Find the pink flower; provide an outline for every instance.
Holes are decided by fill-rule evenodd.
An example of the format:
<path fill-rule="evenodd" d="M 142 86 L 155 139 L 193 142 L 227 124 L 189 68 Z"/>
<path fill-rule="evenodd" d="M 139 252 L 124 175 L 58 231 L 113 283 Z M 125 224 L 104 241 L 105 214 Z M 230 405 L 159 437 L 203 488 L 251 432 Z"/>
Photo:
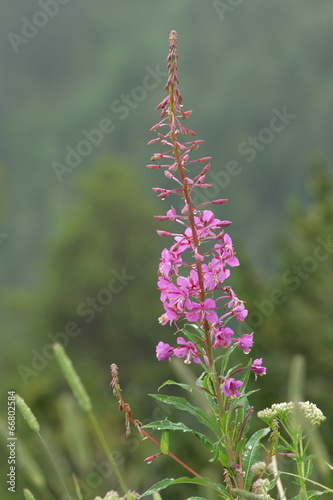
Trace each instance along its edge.
<path fill-rule="evenodd" d="M 190 302 L 187 307 L 189 311 L 186 314 L 186 318 L 190 321 L 203 321 L 205 318 L 209 322 L 214 323 L 218 322 L 218 317 L 214 309 L 216 309 L 216 305 L 214 300 L 208 297 L 204 302 L 196 303 Z"/>
<path fill-rule="evenodd" d="M 200 363 L 200 359 L 198 356 L 199 352 L 196 348 L 194 343 L 190 341 L 186 342 L 184 338 L 178 336 L 177 343 L 179 347 L 174 349 L 173 352 L 178 358 L 182 358 L 186 356 L 185 362 L 186 364 L 190 364 L 192 360 L 196 363 Z"/>
<path fill-rule="evenodd" d="M 171 282 L 166 290 L 161 288 L 161 300 L 164 306 L 170 307 L 174 309 L 178 313 L 184 313 L 185 307 L 188 308 L 190 301 L 188 300 L 186 291 L 177 286 Z M 169 301 L 166 303 L 167 299 Z"/>
<path fill-rule="evenodd" d="M 232 308 L 231 312 L 235 317 L 238 321 L 244 321 L 245 317 L 248 315 L 248 311 L 246 309 L 244 305 L 244 302 L 239 299 L 238 298 L 234 292 L 231 287 L 225 287 L 225 290 L 229 292 L 231 300 L 229 302 L 227 307 Z"/>
<path fill-rule="evenodd" d="M 243 303 L 242 303 L 237 306 L 231 311 L 232 313 L 238 321 L 244 321 L 248 314 L 248 312 L 245 307 Z"/>
<path fill-rule="evenodd" d="M 230 346 L 232 342 L 231 338 L 234 334 L 233 330 L 227 327 L 223 327 L 219 328 L 214 327 L 211 332 L 215 334 L 215 341 L 213 347 L 215 349 L 219 347 L 221 347 L 226 348 Z"/>
<path fill-rule="evenodd" d="M 204 274 L 204 278 L 205 288 L 208 290 L 215 290 L 217 286 L 230 276 L 230 271 L 225 268 L 224 264 L 220 260 L 213 258 L 207 265 L 203 263 L 202 268 Z"/>
<path fill-rule="evenodd" d="M 187 228 L 184 233 L 180 235 L 176 235 L 175 238 L 176 243 L 172 246 L 171 250 L 180 253 L 184 252 L 185 250 L 190 248 L 193 244 L 193 239 L 192 230 L 191 228 Z"/>
<path fill-rule="evenodd" d="M 169 322 L 170 324 L 178 319 L 182 316 L 182 314 L 178 312 L 173 308 L 171 307 L 165 302 L 164 305 L 165 313 L 161 315 L 158 319 L 159 323 L 163 325 L 167 324 Z"/>
<path fill-rule="evenodd" d="M 168 344 L 161 341 L 157 344 L 156 349 L 156 356 L 159 361 L 162 361 L 170 359 L 173 353 L 174 349 Z"/>
<path fill-rule="evenodd" d="M 228 378 L 223 384 L 222 388 L 225 396 L 228 397 L 236 397 L 241 395 L 241 393 L 236 389 L 243 385 L 243 381 L 236 380 L 233 378 Z"/>
<path fill-rule="evenodd" d="M 214 247 L 215 250 L 222 260 L 227 264 L 232 267 L 237 266 L 239 266 L 239 262 L 237 258 L 235 257 L 234 253 L 234 249 L 231 238 L 230 237 L 227 233 L 224 233 L 222 238 L 223 240 L 223 244 L 221 243 L 216 244 Z"/>
<path fill-rule="evenodd" d="M 163 249 L 161 256 L 161 261 L 159 267 L 159 271 L 165 278 L 169 276 L 169 274 L 176 275 L 178 268 L 182 265 L 182 261 L 181 254 L 171 251 L 167 249 Z"/>
<path fill-rule="evenodd" d="M 181 289 L 185 292 L 187 292 L 188 296 L 192 295 L 193 296 L 198 296 L 198 295 L 200 291 L 199 281 L 197 271 L 193 270 L 191 270 L 188 278 L 181 276 L 180 275 L 177 279 L 177 283 Z"/>
<path fill-rule="evenodd" d="M 214 213 L 209 210 L 204 210 L 199 217 L 194 217 L 194 218 L 198 232 L 199 237 L 204 237 L 208 235 L 215 235 L 213 230 L 221 228 L 231 224 L 231 222 L 227 221 L 222 221 L 219 219 L 215 218 Z"/>
<path fill-rule="evenodd" d="M 159 276 L 158 281 L 158 290 L 161 292 L 160 297 L 162 302 L 163 302 L 168 298 L 168 294 L 171 287 L 174 286 L 173 283 L 169 277 L 167 277 Z"/>
<path fill-rule="evenodd" d="M 262 364 L 262 358 L 257 358 L 259 359 L 255 359 L 251 366 L 251 371 L 253 371 L 256 375 L 260 375 L 261 376 L 265 374 L 266 374 L 266 367 L 261 366 Z"/>
<path fill-rule="evenodd" d="M 253 339 L 253 332 L 250 334 L 245 334 L 241 337 L 236 340 L 236 341 L 238 344 L 239 349 L 242 349 L 245 354 L 248 354 L 250 351 L 252 347 L 254 342 Z"/>

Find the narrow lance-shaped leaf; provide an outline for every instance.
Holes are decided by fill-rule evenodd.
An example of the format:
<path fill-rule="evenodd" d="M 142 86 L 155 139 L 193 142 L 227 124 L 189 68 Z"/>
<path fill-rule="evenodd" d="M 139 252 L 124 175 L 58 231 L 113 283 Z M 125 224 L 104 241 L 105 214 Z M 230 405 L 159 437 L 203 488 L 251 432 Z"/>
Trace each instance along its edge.
<path fill-rule="evenodd" d="M 270 427 L 259 430 L 252 435 L 248 441 L 245 446 L 243 460 L 243 470 L 245 473 L 245 490 L 250 488 L 253 475 L 250 469 L 254 463 L 258 462 L 259 458 L 260 443 L 261 439 L 265 436 L 270 432 Z"/>
<path fill-rule="evenodd" d="M 208 500 L 202 497 L 195 496 L 195 497 L 193 496 L 186 499 L 187 500 Z"/>
<path fill-rule="evenodd" d="M 189 384 L 179 383 L 172 380 L 166 380 L 158 389 L 158 391 L 165 386 L 170 385 L 175 385 L 180 387 L 190 392 L 192 392 L 192 388 Z"/>
<path fill-rule="evenodd" d="M 144 429 L 148 429 L 175 431 L 189 432 L 194 434 L 209 450 L 213 452 L 214 448 L 213 442 L 203 434 L 186 426 L 186 425 L 181 422 L 172 422 L 167 420 L 158 421 L 152 422 L 141 427 Z"/>
<path fill-rule="evenodd" d="M 309 500 L 314 500 L 318 498 L 324 494 L 326 492 L 324 491 L 320 491 L 312 490 L 307 492 Z"/>
<path fill-rule="evenodd" d="M 212 482 L 210 479 L 202 477 L 196 478 L 182 477 L 177 479 L 171 478 L 167 478 L 161 481 L 160 481 L 150 488 L 139 497 L 142 498 L 152 495 L 156 492 L 160 491 L 172 485 L 189 483 L 196 484 L 210 488 L 217 492 L 222 497 L 220 498 L 230 499 L 230 496 L 224 486 L 220 484 Z"/>
<path fill-rule="evenodd" d="M 195 416 L 199 422 L 205 425 L 215 432 L 217 432 L 217 427 L 215 421 L 212 417 L 207 416 L 205 412 L 199 408 L 190 404 L 186 399 L 179 397 L 170 396 L 164 395 L 150 394 L 150 396 L 164 403 L 169 404 L 175 406 L 178 410 L 186 411 Z"/>

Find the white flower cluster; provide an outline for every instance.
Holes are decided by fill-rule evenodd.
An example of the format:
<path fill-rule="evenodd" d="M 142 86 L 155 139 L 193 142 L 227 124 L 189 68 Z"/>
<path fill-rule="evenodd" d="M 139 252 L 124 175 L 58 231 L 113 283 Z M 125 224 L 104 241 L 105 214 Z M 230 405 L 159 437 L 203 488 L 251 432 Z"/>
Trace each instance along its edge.
<path fill-rule="evenodd" d="M 293 402 L 285 403 L 274 404 L 270 407 L 258 412 L 258 417 L 264 421 L 269 422 L 276 418 L 280 420 L 284 420 L 292 414 L 295 408 L 295 404 Z M 326 418 L 318 407 L 314 404 L 308 401 L 306 402 L 301 402 L 297 403 L 298 408 L 297 409 L 302 411 L 303 415 L 309 422 L 313 427 L 318 427 Z"/>
<path fill-rule="evenodd" d="M 104 498 L 99 497 L 99 496 L 94 499 L 95 500 L 133 500 L 138 499 L 140 495 L 137 493 L 133 491 L 128 491 L 128 493 L 124 496 L 119 496 L 118 492 L 111 490 L 106 494 Z"/>
<path fill-rule="evenodd" d="M 118 500 L 120 499 L 119 494 L 115 491 L 109 491 L 105 496 L 103 499 L 100 497 L 99 496 L 94 498 L 94 500 Z"/>
<path fill-rule="evenodd" d="M 304 414 L 305 417 L 310 423 L 313 427 L 319 427 L 321 423 L 325 421 L 326 419 L 321 410 L 314 404 L 308 401 L 306 402 L 299 402 L 299 406 Z"/>
<path fill-rule="evenodd" d="M 276 418 L 283 419 L 287 418 L 292 413 L 294 408 L 294 404 L 291 402 L 287 403 L 286 402 L 282 403 L 277 403 L 279 404 L 274 403 L 271 407 L 258 412 L 257 415 L 259 418 L 265 421 L 271 421 Z"/>

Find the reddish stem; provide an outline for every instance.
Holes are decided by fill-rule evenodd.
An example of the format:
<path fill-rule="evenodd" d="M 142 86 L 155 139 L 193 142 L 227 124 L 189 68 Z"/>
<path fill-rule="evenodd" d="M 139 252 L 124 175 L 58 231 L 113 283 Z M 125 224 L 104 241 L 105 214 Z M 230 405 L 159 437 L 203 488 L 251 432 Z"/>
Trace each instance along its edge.
<path fill-rule="evenodd" d="M 142 434 L 146 437 L 157 446 L 160 448 L 160 443 L 152 437 L 152 436 L 139 426 L 138 422 L 136 421 L 131 417 L 129 417 L 130 421 L 136 426 L 140 434 Z M 167 455 L 173 459 L 195 476 L 201 478 L 202 476 L 200 475 L 187 465 L 180 459 L 168 450 Z"/>

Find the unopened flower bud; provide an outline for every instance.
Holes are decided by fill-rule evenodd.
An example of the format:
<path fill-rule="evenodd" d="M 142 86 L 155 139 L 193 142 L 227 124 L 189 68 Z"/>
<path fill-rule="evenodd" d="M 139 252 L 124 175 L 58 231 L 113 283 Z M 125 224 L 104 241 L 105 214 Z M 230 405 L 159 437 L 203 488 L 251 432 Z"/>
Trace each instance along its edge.
<path fill-rule="evenodd" d="M 159 153 L 155 153 L 151 158 L 151 161 L 157 161 L 155 160 L 159 159 L 163 157 L 163 155 Z"/>

